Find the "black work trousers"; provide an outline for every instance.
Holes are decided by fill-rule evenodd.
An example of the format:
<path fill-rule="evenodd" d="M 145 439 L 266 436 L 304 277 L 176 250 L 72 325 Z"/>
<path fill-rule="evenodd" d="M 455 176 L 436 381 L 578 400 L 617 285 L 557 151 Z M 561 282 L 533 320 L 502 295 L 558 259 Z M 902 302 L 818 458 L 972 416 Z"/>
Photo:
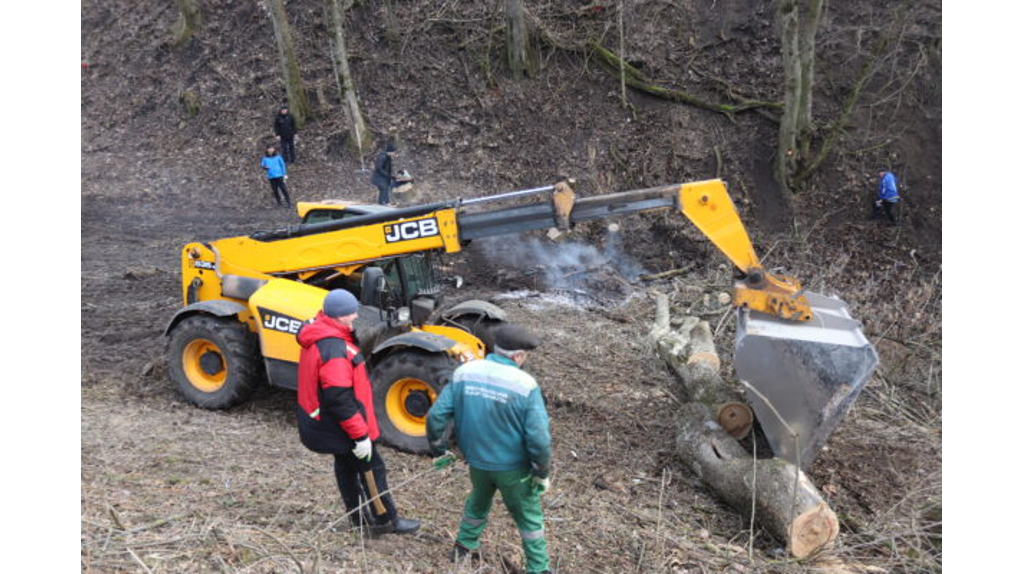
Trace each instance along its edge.
<path fill-rule="evenodd" d="M 285 182 L 283 177 L 276 178 L 270 178 L 269 181 L 274 197 L 277 202 L 278 206 L 283 206 L 290 207 L 291 205 L 290 199 Z"/>
<path fill-rule="evenodd" d="M 899 203 L 884 200 L 878 201 L 876 200 L 873 204 L 873 217 L 876 219 L 880 218 L 883 212 L 890 225 L 898 225 L 899 219 Z"/>
<path fill-rule="evenodd" d="M 378 190 L 379 190 L 378 199 L 377 203 L 381 205 L 387 205 L 391 203 L 391 192 L 392 186 L 389 182 L 388 184 L 377 184 Z"/>
<path fill-rule="evenodd" d="M 373 525 L 382 525 L 398 516 L 390 493 L 385 494 L 388 490 L 385 461 L 374 443 L 371 458 L 369 463 L 355 457 L 351 452 L 334 455 L 334 469 L 340 493 L 348 512 L 354 510 L 364 501 L 370 501 L 362 510 L 363 521 Z M 355 512 L 350 518 L 354 524 L 360 523 L 360 516 Z"/>
<path fill-rule="evenodd" d="M 295 160 L 294 136 L 289 138 L 281 137 L 280 141 L 281 147 L 281 154 L 286 164 L 294 162 Z"/>

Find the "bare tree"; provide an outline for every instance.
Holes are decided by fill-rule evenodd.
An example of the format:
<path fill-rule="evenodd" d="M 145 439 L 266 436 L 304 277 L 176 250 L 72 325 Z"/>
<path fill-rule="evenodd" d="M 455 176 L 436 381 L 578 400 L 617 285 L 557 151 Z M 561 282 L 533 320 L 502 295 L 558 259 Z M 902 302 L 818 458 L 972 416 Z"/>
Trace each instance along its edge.
<path fill-rule="evenodd" d="M 348 60 L 344 29 L 344 19 L 345 13 L 353 4 L 353 0 L 326 0 L 326 7 L 330 17 L 330 27 L 333 31 L 332 56 L 339 93 L 348 122 L 350 134 L 349 147 L 361 157 L 363 150 L 373 148 L 373 135 L 369 131 L 359 106 L 355 85 L 351 74 Z"/>
<path fill-rule="evenodd" d="M 194 31 L 202 22 L 202 16 L 198 6 L 198 0 L 176 0 L 179 10 L 179 18 L 172 31 L 174 37 L 171 43 L 175 46 L 179 46 L 185 43 L 191 38 Z"/>
<path fill-rule="evenodd" d="M 531 75 L 529 56 L 529 35 L 526 20 L 523 0 L 506 0 L 506 39 L 508 60 L 513 79 L 520 80 L 525 75 Z"/>
<path fill-rule="evenodd" d="M 779 0 L 777 11 L 777 17 L 780 28 L 784 74 L 783 114 L 780 120 L 776 167 L 776 178 L 786 193 L 795 191 L 793 177 L 810 157 L 810 143 L 813 126 L 813 117 L 812 113 L 816 35 L 819 24 L 823 0 Z"/>
<path fill-rule="evenodd" d="M 397 42 L 399 37 L 397 22 L 394 11 L 393 0 L 384 0 L 383 18 L 384 22 L 384 29 L 385 37 L 388 42 L 393 44 Z"/>
<path fill-rule="evenodd" d="M 269 8 L 268 12 L 273 26 L 286 88 L 289 109 L 299 127 L 303 126 L 312 115 L 312 110 L 307 97 L 304 83 L 300 74 L 300 70 L 284 5 L 282 0 L 268 0 Z"/>

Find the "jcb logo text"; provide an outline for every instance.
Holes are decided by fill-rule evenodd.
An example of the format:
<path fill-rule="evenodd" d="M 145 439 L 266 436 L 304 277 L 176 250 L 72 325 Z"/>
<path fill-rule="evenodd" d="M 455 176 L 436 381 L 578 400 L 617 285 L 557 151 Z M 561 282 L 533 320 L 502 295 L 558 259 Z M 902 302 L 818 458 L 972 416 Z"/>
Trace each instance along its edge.
<path fill-rule="evenodd" d="M 263 328 L 291 334 L 296 334 L 304 323 L 304 322 L 298 319 L 284 315 L 279 314 L 260 308 L 259 311 L 263 318 L 262 324 Z"/>
<path fill-rule="evenodd" d="M 384 226 L 385 238 L 387 243 L 410 240 L 437 235 L 439 234 L 439 230 L 437 222 L 435 218 L 429 218 L 388 225 Z"/>

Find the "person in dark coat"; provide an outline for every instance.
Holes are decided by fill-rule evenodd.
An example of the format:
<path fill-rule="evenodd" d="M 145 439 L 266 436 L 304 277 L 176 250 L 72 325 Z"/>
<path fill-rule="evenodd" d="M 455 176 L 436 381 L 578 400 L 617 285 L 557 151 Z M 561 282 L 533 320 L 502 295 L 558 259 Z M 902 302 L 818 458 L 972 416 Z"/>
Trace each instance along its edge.
<path fill-rule="evenodd" d="M 268 146 L 265 155 L 261 161 L 261 166 L 265 171 L 275 199 L 278 206 L 291 207 L 290 199 L 285 182 L 287 176 L 285 163 L 274 146 Z"/>
<path fill-rule="evenodd" d="M 394 160 L 397 155 L 397 149 L 393 143 L 388 142 L 375 163 L 375 168 L 372 176 L 371 181 L 378 189 L 378 204 L 383 205 L 387 205 L 391 203 L 391 191 L 394 186 L 395 182 L 392 165 Z"/>
<path fill-rule="evenodd" d="M 295 160 L 294 142 L 297 134 L 297 129 L 295 121 L 293 117 L 289 112 L 287 105 L 282 105 L 274 121 L 274 132 L 280 142 L 283 158 L 286 163 L 293 163 Z"/>
<path fill-rule="evenodd" d="M 302 444 L 314 452 L 333 455 L 335 476 L 344 503 L 354 527 L 368 525 L 370 534 L 394 532 L 401 534 L 415 532 L 421 524 L 417 521 L 400 517 L 388 489 L 385 461 L 374 443 L 379 437 L 370 382 L 364 357 L 355 343 L 353 324 L 357 317 L 359 304 L 354 295 L 343 289 L 335 289 L 326 294 L 321 312 L 310 322 L 302 326 L 296 336 L 301 347 L 298 371 L 298 429 Z M 360 505 L 360 494 L 368 503 L 363 511 L 355 512 Z"/>

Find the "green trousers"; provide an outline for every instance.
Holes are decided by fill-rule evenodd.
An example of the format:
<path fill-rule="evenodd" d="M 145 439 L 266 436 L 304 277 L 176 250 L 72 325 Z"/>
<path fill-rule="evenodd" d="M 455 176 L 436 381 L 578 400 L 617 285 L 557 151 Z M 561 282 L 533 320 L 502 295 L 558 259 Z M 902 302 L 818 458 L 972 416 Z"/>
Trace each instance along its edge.
<path fill-rule="evenodd" d="M 504 502 L 519 530 L 526 559 L 527 571 L 531 573 L 542 572 L 549 569 L 549 559 L 543 526 L 543 514 L 540 497 L 533 489 L 529 470 L 497 471 L 486 471 L 470 467 L 472 491 L 466 501 L 456 542 L 469 550 L 478 550 L 480 537 L 485 528 L 496 490 L 500 491 Z"/>

